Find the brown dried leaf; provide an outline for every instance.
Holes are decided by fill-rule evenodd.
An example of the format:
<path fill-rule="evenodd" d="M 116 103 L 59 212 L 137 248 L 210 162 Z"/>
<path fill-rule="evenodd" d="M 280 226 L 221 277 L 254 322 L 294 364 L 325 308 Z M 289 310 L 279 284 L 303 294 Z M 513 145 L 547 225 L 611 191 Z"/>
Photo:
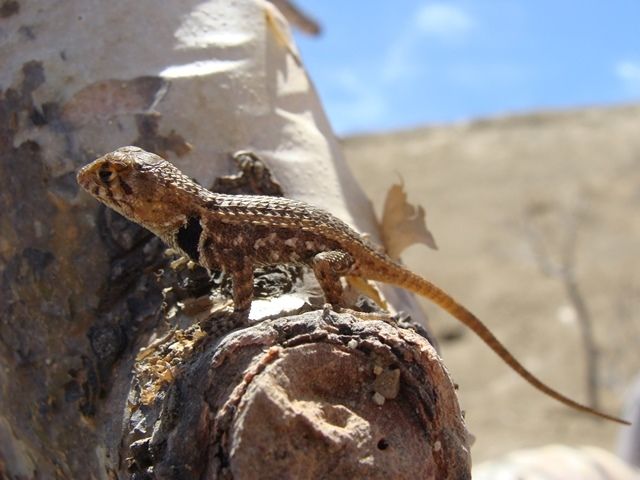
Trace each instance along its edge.
<path fill-rule="evenodd" d="M 409 246 L 415 243 L 422 243 L 433 249 L 438 249 L 433 236 L 426 226 L 424 209 L 420 206 L 415 206 L 408 203 L 403 181 L 399 184 L 394 184 L 389 190 L 385 201 L 381 229 L 382 238 L 388 254 L 391 258 L 399 259 L 401 253 Z"/>
<path fill-rule="evenodd" d="M 270 3 L 265 3 L 265 15 L 266 23 L 277 41 L 294 59 L 298 66 L 302 64 L 298 51 L 286 21 L 281 12 Z"/>
<path fill-rule="evenodd" d="M 270 0 L 282 13 L 289 22 L 296 27 L 307 34 L 316 36 L 320 34 L 321 28 L 318 22 L 299 8 L 294 2 L 287 0 Z"/>
<path fill-rule="evenodd" d="M 386 301 L 382 298 L 378 290 L 371 284 L 366 280 L 361 277 L 353 276 L 347 276 L 346 279 L 349 285 L 354 288 L 359 292 L 367 296 L 373 300 L 377 305 L 384 309 L 388 309 L 388 305 Z"/>

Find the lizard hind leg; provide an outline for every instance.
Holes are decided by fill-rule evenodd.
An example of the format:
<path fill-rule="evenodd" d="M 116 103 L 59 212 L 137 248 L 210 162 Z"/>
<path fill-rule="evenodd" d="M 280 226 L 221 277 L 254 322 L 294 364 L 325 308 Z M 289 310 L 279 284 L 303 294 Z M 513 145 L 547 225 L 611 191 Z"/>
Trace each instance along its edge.
<path fill-rule="evenodd" d="M 342 306 L 342 300 L 343 290 L 340 278 L 349 273 L 354 263 L 353 259 L 348 253 L 338 250 L 333 250 L 319 253 L 313 258 L 312 265 L 313 270 L 318 282 L 324 293 L 326 302 L 335 307 Z"/>

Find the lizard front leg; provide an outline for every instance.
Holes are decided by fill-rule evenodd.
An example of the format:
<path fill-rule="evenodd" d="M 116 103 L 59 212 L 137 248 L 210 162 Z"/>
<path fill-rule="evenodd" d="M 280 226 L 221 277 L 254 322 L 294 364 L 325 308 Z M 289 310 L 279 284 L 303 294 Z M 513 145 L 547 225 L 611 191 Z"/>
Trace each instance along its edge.
<path fill-rule="evenodd" d="M 317 253 L 312 262 L 312 266 L 315 275 L 324 293 L 326 302 L 335 307 L 342 306 L 342 302 L 343 290 L 340 278 L 350 272 L 354 262 L 353 258 L 346 252 L 338 250 Z"/>
<path fill-rule="evenodd" d="M 227 268 L 232 280 L 232 284 L 234 308 L 234 315 L 240 318 L 248 319 L 249 314 L 253 297 L 253 262 L 246 258 L 243 262 L 239 262 L 232 268 Z"/>
<path fill-rule="evenodd" d="M 230 249 L 224 249 L 216 252 L 212 247 L 212 242 L 204 242 L 202 263 L 205 268 L 221 267 L 232 279 L 232 293 L 234 308 L 232 313 L 224 315 L 224 320 L 217 315 L 214 327 L 216 333 L 220 335 L 244 326 L 248 323 L 249 314 L 253 297 L 253 275 L 254 261 L 249 255 L 243 256 Z"/>

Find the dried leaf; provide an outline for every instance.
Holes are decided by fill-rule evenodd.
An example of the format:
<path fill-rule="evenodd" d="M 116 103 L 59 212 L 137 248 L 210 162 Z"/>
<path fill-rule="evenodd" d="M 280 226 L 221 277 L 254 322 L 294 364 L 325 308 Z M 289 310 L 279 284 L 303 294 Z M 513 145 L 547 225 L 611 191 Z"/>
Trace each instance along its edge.
<path fill-rule="evenodd" d="M 281 12 L 270 3 L 265 3 L 265 17 L 267 26 L 269 27 L 276 40 L 294 59 L 298 65 L 302 64 L 301 60 L 287 23 Z"/>
<path fill-rule="evenodd" d="M 395 259 L 399 259 L 401 253 L 409 246 L 416 243 L 422 243 L 434 249 L 438 249 L 434 237 L 426 226 L 424 209 L 420 206 L 415 206 L 408 203 L 403 183 L 392 185 L 386 198 L 382 220 L 381 233 L 388 255 Z"/>
<path fill-rule="evenodd" d="M 377 289 L 366 280 L 360 277 L 354 276 L 347 276 L 346 278 L 349 285 L 354 288 L 359 292 L 367 296 L 373 300 L 377 305 L 384 309 L 388 309 L 388 304 L 381 296 Z"/>
<path fill-rule="evenodd" d="M 319 35 L 321 31 L 321 28 L 317 21 L 304 12 L 294 3 L 288 0 L 270 0 L 282 13 L 290 23 L 304 32 L 310 35 Z"/>

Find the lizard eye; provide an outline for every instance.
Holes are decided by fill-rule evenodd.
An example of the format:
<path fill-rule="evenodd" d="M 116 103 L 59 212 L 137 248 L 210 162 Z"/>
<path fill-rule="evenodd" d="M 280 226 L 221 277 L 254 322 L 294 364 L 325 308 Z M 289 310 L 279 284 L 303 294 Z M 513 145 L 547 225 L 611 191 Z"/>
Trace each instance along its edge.
<path fill-rule="evenodd" d="M 101 182 L 105 184 L 108 184 L 114 180 L 116 175 L 116 172 L 107 166 L 102 168 L 98 171 L 98 176 Z"/>

